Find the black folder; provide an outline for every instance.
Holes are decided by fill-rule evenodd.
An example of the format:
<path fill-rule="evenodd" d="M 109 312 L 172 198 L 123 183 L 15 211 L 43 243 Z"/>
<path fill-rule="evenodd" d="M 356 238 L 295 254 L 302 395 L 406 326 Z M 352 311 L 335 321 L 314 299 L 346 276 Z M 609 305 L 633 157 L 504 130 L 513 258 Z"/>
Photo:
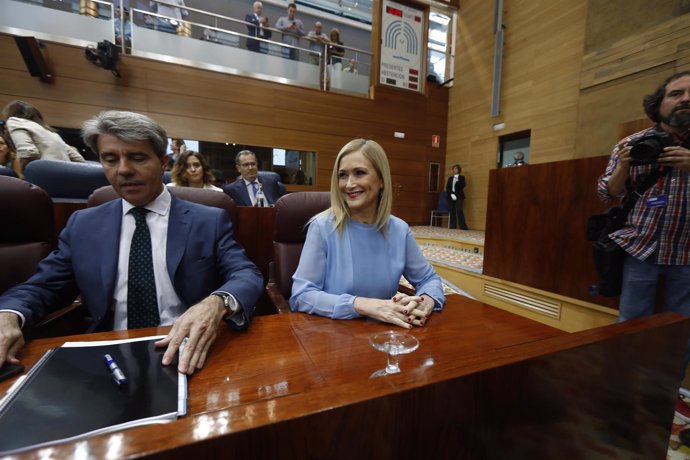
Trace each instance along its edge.
<path fill-rule="evenodd" d="M 21 384 L 0 403 L 0 454 L 8 454 L 68 440 L 72 440 L 138 425 L 174 419 L 186 412 L 186 377 L 178 375 L 176 364 L 165 367 L 161 365 L 164 348 L 156 349 L 152 338 L 134 341 L 117 341 L 95 346 L 65 346 L 49 350 L 31 369 Z M 104 361 L 104 354 L 110 354 L 128 379 L 127 385 L 118 387 Z M 177 401 L 184 397 L 185 401 Z"/>

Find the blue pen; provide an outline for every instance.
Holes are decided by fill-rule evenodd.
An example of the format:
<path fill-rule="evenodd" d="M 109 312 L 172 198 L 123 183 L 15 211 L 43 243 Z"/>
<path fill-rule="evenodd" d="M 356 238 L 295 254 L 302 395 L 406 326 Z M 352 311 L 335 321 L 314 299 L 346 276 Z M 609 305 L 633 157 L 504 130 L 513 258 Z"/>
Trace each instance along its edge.
<path fill-rule="evenodd" d="M 113 359 L 110 354 L 105 354 L 104 357 L 106 366 L 111 373 L 113 379 L 119 387 L 126 385 L 128 381 L 126 377 L 115 361 Z"/>

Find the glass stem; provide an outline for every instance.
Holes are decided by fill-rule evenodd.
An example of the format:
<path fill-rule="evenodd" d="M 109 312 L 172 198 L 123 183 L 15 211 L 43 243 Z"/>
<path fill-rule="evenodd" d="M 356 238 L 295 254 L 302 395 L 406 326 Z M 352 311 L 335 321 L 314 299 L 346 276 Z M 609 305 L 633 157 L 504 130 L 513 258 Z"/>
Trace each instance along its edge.
<path fill-rule="evenodd" d="M 399 358 L 397 354 L 389 354 L 391 353 L 387 354 L 387 362 L 386 373 L 391 374 L 400 372 L 399 363 L 398 365 Z"/>

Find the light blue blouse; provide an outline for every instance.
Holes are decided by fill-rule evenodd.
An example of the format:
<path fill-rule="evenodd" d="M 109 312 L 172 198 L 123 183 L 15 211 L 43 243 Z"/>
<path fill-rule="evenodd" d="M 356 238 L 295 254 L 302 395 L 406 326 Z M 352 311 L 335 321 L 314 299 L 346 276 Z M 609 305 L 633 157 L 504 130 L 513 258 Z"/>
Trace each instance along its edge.
<path fill-rule="evenodd" d="M 291 310 L 326 316 L 335 319 L 349 319 L 358 317 L 353 305 L 356 296 L 389 299 L 396 293 L 401 274 L 416 288 L 417 295 L 426 294 L 435 300 L 435 310 L 440 310 L 445 302 L 441 279 L 423 256 L 407 224 L 402 220 L 393 216 L 389 217 L 388 230 L 386 237 L 372 225 L 361 224 L 350 219 L 342 233 L 336 232 L 332 213 L 319 215 L 310 225 L 298 267 L 293 277 L 292 295 L 289 301 Z"/>

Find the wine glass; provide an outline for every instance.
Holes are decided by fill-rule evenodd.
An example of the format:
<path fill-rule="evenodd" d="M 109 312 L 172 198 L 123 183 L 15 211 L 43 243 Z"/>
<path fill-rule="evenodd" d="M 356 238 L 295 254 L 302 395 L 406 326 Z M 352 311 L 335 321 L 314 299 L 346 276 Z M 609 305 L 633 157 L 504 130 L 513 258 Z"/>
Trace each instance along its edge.
<path fill-rule="evenodd" d="M 374 334 L 369 337 L 369 341 L 372 347 L 387 354 L 387 367 L 373 373 L 370 378 L 386 375 L 400 373 L 399 360 L 399 355 L 411 353 L 419 347 L 419 342 L 414 336 L 404 333 L 391 330 Z"/>

